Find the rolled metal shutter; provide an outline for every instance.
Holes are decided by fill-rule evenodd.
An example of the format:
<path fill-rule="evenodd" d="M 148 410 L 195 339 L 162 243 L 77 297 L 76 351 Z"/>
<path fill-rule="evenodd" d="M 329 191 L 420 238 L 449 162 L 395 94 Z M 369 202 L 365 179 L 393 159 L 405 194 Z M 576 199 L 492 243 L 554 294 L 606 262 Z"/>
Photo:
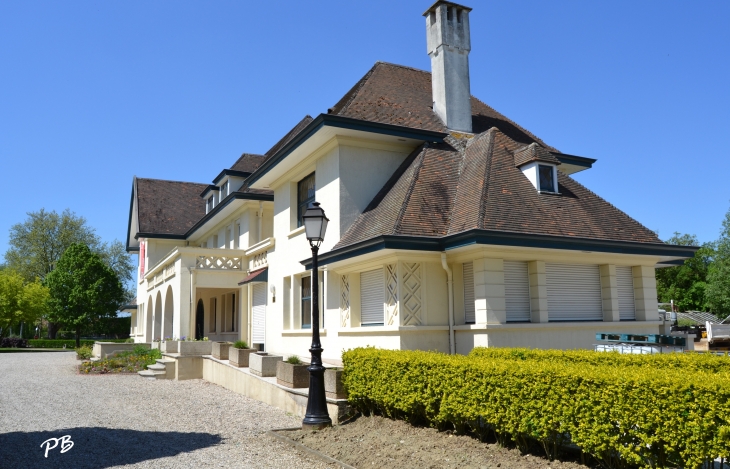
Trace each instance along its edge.
<path fill-rule="evenodd" d="M 632 268 L 629 266 L 616 266 L 616 276 L 618 296 L 619 312 L 620 320 L 625 321 L 635 320 L 635 312 L 634 289 Z"/>
<path fill-rule="evenodd" d="M 473 262 L 463 263 L 464 300 L 465 323 L 470 324 L 475 323 L 475 300 L 474 287 L 473 266 Z"/>
<path fill-rule="evenodd" d="M 598 265 L 580 265 L 546 263 L 546 272 L 548 311 L 549 321 L 603 321 L 600 275 Z"/>
<path fill-rule="evenodd" d="M 384 325 L 384 273 L 382 268 L 374 270 L 360 273 L 361 322 L 361 325 Z"/>
<path fill-rule="evenodd" d="M 252 342 L 256 344 L 261 344 L 265 343 L 265 320 L 267 296 L 266 287 L 266 283 L 254 283 L 252 287 L 253 294 L 252 303 Z"/>
<path fill-rule="evenodd" d="M 509 261 L 504 261 L 505 296 L 506 304 L 506 318 L 507 322 L 528 322 L 531 320 L 530 299 L 528 268 L 527 262 Z"/>

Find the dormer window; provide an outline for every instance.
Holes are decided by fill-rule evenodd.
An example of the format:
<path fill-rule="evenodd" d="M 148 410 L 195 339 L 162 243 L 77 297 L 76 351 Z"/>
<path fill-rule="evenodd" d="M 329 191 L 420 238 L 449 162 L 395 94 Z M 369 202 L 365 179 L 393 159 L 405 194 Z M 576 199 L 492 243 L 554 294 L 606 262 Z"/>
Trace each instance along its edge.
<path fill-rule="evenodd" d="M 226 180 L 221 189 L 220 196 L 221 200 L 227 196 L 228 194 L 229 184 L 229 180 Z"/>
<path fill-rule="evenodd" d="M 214 202 L 215 198 L 214 195 L 211 195 L 207 200 L 207 213 L 209 213 L 214 207 Z"/>
<path fill-rule="evenodd" d="M 542 192 L 551 192 L 556 193 L 557 191 L 555 177 L 555 167 L 551 165 L 547 165 L 539 164 L 538 166 L 539 184 L 539 190 Z"/>

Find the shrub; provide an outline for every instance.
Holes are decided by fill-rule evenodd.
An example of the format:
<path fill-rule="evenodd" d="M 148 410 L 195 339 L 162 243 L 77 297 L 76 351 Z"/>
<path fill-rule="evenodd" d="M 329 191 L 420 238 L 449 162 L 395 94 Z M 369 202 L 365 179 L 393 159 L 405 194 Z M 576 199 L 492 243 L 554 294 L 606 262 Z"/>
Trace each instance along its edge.
<path fill-rule="evenodd" d="M 92 356 L 92 347 L 88 346 L 82 346 L 76 349 L 76 353 L 78 358 L 87 360 L 91 358 Z"/>
<path fill-rule="evenodd" d="M 87 374 L 92 373 L 96 374 L 117 373 L 133 373 L 144 370 L 147 366 L 155 363 L 157 359 L 163 358 L 159 349 L 146 349 L 142 346 L 137 346 L 133 351 L 124 351 L 95 362 L 84 362 L 79 367 L 79 372 Z"/>
<path fill-rule="evenodd" d="M 0 348 L 24 348 L 28 347 L 28 341 L 25 339 L 14 337 L 5 337 L 0 342 Z"/>
<path fill-rule="evenodd" d="M 378 412 L 388 416 L 428 424 L 435 427 L 471 431 L 482 436 L 493 432 L 501 442 L 512 441 L 523 448 L 530 439 L 540 442 L 549 457 L 555 457 L 561 444 L 569 441 L 595 457 L 606 467 L 633 465 L 644 467 L 697 467 L 707 460 L 730 456 L 730 374 L 697 370 L 690 374 L 670 373 L 667 369 L 638 366 L 595 365 L 579 362 L 514 358 L 502 359 L 513 352 L 505 349 L 489 357 L 479 351 L 470 356 L 453 356 L 429 352 L 380 350 L 370 348 L 350 350 L 343 354 L 344 380 L 351 405 L 366 413 Z M 690 360 L 704 358 L 689 354 Z"/>
<path fill-rule="evenodd" d="M 240 341 L 236 341 L 233 345 L 234 348 L 241 349 L 248 349 L 248 345 L 246 341 L 244 341 L 238 340 Z"/>
<path fill-rule="evenodd" d="M 284 361 L 287 363 L 294 365 L 298 365 L 302 364 L 302 362 L 299 358 L 299 357 L 295 355 L 291 355 Z"/>

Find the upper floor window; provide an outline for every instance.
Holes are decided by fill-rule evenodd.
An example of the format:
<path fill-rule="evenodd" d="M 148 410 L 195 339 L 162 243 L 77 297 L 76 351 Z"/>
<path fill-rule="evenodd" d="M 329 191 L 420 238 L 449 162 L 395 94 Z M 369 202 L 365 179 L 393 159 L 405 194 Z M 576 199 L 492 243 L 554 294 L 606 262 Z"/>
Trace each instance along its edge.
<path fill-rule="evenodd" d="M 226 181 L 223 185 L 220 192 L 220 196 L 221 200 L 227 196 L 229 192 L 229 182 L 227 179 Z"/>
<path fill-rule="evenodd" d="M 209 213 L 214 207 L 214 199 L 215 199 L 214 195 L 210 195 L 212 196 L 207 199 L 207 212 Z"/>
<path fill-rule="evenodd" d="M 312 173 L 307 176 L 298 183 L 297 202 L 297 227 L 303 226 L 303 221 L 302 217 L 311 203 L 315 201 L 315 173 Z"/>
<path fill-rule="evenodd" d="M 552 192 L 557 192 L 555 181 L 554 167 L 549 165 L 538 165 L 539 191 Z"/>

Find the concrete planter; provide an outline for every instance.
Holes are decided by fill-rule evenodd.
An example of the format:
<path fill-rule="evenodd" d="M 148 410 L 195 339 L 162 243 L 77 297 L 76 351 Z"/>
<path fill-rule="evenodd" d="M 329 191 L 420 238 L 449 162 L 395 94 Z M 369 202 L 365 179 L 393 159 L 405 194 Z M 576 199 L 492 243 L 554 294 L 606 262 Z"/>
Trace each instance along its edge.
<path fill-rule="evenodd" d="M 156 341 L 152 341 L 151 344 L 150 348 L 153 349 L 160 349 L 161 351 L 161 342 Z"/>
<path fill-rule="evenodd" d="M 256 352 L 256 349 L 238 349 L 230 346 L 229 351 L 229 363 L 235 366 L 240 367 L 249 367 L 250 355 Z"/>
<path fill-rule="evenodd" d="M 179 343 L 181 342 L 177 341 L 168 340 L 164 342 L 161 342 L 161 346 L 160 350 L 165 353 L 179 353 Z"/>
<path fill-rule="evenodd" d="M 309 373 L 307 368 L 310 364 L 306 363 L 295 365 L 282 361 L 276 363 L 276 371 L 277 383 L 284 386 L 292 388 L 305 388 L 309 386 Z"/>
<path fill-rule="evenodd" d="M 178 341 L 179 350 L 178 354 L 185 355 L 212 355 L 212 350 L 213 342 L 207 341 Z"/>
<path fill-rule="evenodd" d="M 271 355 L 265 352 L 258 352 L 250 355 L 249 358 L 249 369 L 252 374 L 262 377 L 274 377 L 277 373 L 277 362 L 283 361 L 283 356 Z"/>
<path fill-rule="evenodd" d="M 325 387 L 326 397 L 332 399 L 346 399 L 347 397 L 342 381 L 342 376 L 343 370 L 339 368 L 328 368 L 325 372 Z"/>
<path fill-rule="evenodd" d="M 103 359 L 117 352 L 126 351 L 130 351 L 139 346 L 150 348 L 150 343 L 123 343 L 101 342 L 95 342 L 92 355 L 95 358 Z"/>
<path fill-rule="evenodd" d="M 229 349 L 231 344 L 228 342 L 212 342 L 212 354 L 214 358 L 222 360 L 229 360 Z"/>

